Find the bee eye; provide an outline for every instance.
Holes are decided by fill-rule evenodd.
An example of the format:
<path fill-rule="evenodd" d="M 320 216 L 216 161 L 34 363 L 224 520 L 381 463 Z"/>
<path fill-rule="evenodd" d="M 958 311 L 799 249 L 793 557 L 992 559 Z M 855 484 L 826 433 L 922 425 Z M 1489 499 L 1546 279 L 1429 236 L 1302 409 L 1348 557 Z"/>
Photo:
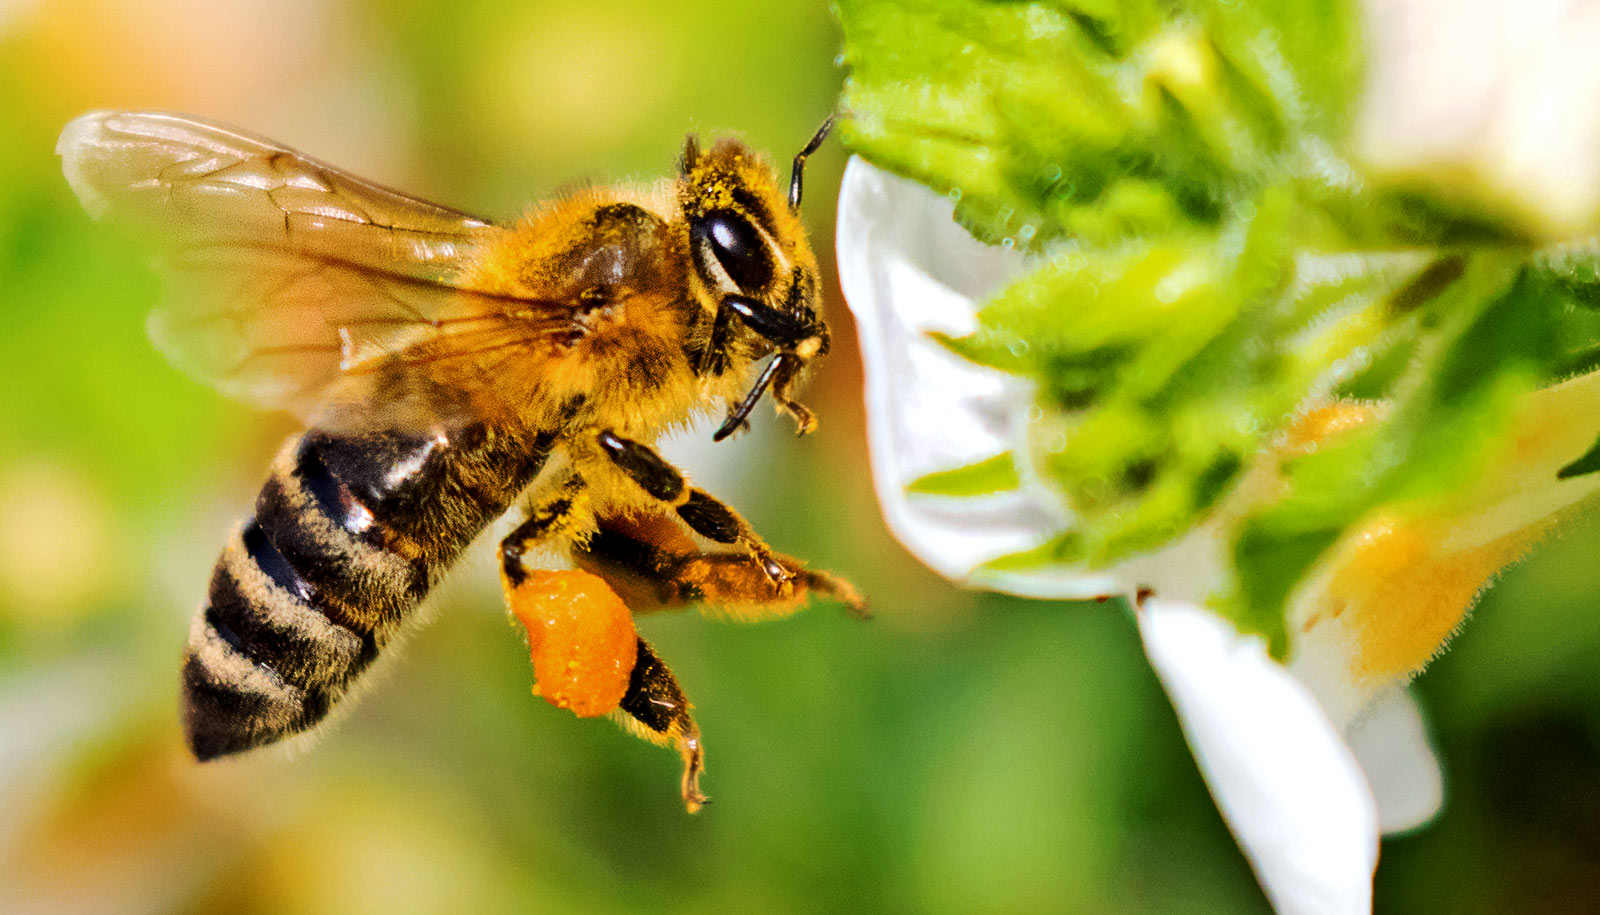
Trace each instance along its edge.
<path fill-rule="evenodd" d="M 766 247 L 757 230 L 742 216 L 728 211 L 712 211 L 697 225 L 698 234 L 708 242 L 717 259 L 729 276 L 741 290 L 756 291 L 763 289 L 771 281 L 772 269 Z"/>

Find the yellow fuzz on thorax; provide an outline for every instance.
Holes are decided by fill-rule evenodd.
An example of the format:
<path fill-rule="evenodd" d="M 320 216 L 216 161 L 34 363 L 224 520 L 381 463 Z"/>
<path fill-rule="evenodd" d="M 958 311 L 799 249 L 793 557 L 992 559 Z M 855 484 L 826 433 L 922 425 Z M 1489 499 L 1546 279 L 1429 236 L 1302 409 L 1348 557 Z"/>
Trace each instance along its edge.
<path fill-rule="evenodd" d="M 704 320 L 689 297 L 688 233 L 672 201 L 671 182 L 650 188 L 600 187 L 578 192 L 540 205 L 485 248 L 463 284 L 488 292 L 553 302 L 580 315 L 581 335 L 552 337 L 530 330 L 524 352 L 497 365 L 497 391 L 517 412 L 512 419 L 531 428 L 550 429 L 563 424 L 604 427 L 649 442 L 665 429 L 690 419 L 706 406 L 706 392 L 684 353 L 684 343 L 702 330 Z M 593 309 L 582 309 L 587 291 L 570 274 L 575 255 L 613 240 L 596 231 L 593 216 L 598 208 L 615 203 L 632 203 L 659 217 L 650 252 L 624 279 L 613 300 Z M 563 413 L 575 404 L 582 404 L 576 416 Z"/>

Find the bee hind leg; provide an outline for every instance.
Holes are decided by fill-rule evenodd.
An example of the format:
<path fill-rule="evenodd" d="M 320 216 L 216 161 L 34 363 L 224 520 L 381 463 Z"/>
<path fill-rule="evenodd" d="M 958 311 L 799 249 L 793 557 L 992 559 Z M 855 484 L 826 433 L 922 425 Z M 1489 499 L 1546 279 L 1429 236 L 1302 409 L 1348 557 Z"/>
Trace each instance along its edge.
<path fill-rule="evenodd" d="M 529 550 L 571 531 L 585 514 L 583 482 L 577 476 L 534 508 L 525 520 L 502 540 L 498 550 L 505 601 L 514 618 L 526 629 L 535 676 L 534 692 L 558 707 L 569 709 L 582 718 L 606 714 L 617 707 L 624 693 L 635 655 L 634 643 L 637 638 L 629 608 L 604 580 L 587 572 L 530 568 L 525 561 Z"/>
<path fill-rule="evenodd" d="M 528 551 L 569 531 L 580 522 L 585 508 L 585 487 L 582 478 L 575 475 L 530 511 L 528 517 L 501 541 L 498 551 L 503 582 L 509 593 L 529 572 L 525 564 L 525 558 Z"/>
<path fill-rule="evenodd" d="M 655 743 L 676 749 L 683 761 L 681 792 L 688 813 L 695 813 L 710 800 L 700 791 L 699 780 L 704 768 L 704 752 L 699 729 L 691 714 L 692 707 L 670 671 L 641 637 L 637 642 L 637 654 L 627 691 L 613 716 L 626 729 L 637 736 Z"/>
<path fill-rule="evenodd" d="M 705 760 L 699 730 L 690 713 L 691 707 L 671 673 L 635 630 L 629 607 L 604 579 L 588 571 L 528 569 L 524 564 L 526 551 L 574 526 L 582 512 L 582 480 L 575 479 L 535 508 L 526 520 L 501 542 L 500 551 L 503 583 L 509 608 L 526 630 L 535 677 L 534 694 L 581 717 L 610 715 L 636 736 L 677 749 L 683 760 L 682 799 L 691 814 L 708 801 L 698 787 Z"/>

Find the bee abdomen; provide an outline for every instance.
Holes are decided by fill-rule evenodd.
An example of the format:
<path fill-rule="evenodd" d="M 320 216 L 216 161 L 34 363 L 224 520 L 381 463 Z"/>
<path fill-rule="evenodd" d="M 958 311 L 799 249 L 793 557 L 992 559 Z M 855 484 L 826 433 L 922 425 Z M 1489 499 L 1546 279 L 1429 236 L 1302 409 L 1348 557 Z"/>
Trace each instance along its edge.
<path fill-rule="evenodd" d="M 192 751 L 203 761 L 266 744 L 315 726 L 407 618 L 461 550 L 537 473 L 549 449 L 549 435 L 528 442 L 481 433 L 457 440 L 338 435 L 314 430 L 281 451 L 257 500 L 255 515 L 233 532 L 214 570 L 207 601 L 192 626 L 183 670 L 185 726 Z"/>
<path fill-rule="evenodd" d="M 183 673 L 186 728 L 194 755 L 204 760 L 265 744 L 308 728 L 320 721 L 350 680 L 378 654 L 378 630 L 360 625 L 332 605 L 270 540 L 258 517 L 245 522 L 232 534 L 213 573 L 206 603 L 193 624 Z"/>

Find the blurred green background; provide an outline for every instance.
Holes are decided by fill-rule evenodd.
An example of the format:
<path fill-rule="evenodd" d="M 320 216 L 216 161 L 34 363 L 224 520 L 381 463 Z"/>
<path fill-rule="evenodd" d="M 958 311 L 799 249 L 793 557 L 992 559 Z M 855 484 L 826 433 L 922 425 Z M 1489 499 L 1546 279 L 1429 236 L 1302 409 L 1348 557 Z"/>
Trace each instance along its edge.
<path fill-rule="evenodd" d="M 225 531 L 251 505 L 269 457 L 292 425 L 230 404 L 166 366 L 143 337 L 156 282 L 130 238 L 88 221 L 66 187 L 51 149 L 62 124 L 90 107 L 153 107 L 194 112 L 248 127 L 382 181 L 465 209 L 504 216 L 575 183 L 666 174 L 686 130 L 734 129 L 785 159 L 828 112 L 839 84 L 836 28 L 824 3 L 644 2 L 314 2 L 0 2 L 0 625 L 0 912 L 879 911 L 1256 912 L 1266 904 L 1208 797 L 1122 607 L 1020 601 L 959 591 L 918 566 L 887 535 L 870 492 L 852 329 L 827 266 L 836 346 L 808 393 L 823 429 L 800 443 L 763 412 L 752 435 L 711 448 L 708 428 L 668 448 L 781 549 L 851 577 L 874 603 L 878 619 L 865 625 L 828 606 L 782 622 L 743 627 L 674 614 L 641 623 L 695 701 L 708 748 L 710 809 L 692 818 L 681 811 L 675 756 L 534 700 L 526 649 L 502 608 L 486 547 L 442 589 L 436 616 L 316 746 L 199 768 L 182 754 L 176 719 L 177 657 Z M 1437 729 L 1450 800 L 1434 827 L 1384 844 L 1378 912 L 1591 912 L 1600 894 L 1600 637 L 1591 527 L 1571 532 L 1496 587 L 1448 655 L 1419 682 Z M 842 154 L 832 145 L 814 160 L 805 213 L 825 253 Z"/>

